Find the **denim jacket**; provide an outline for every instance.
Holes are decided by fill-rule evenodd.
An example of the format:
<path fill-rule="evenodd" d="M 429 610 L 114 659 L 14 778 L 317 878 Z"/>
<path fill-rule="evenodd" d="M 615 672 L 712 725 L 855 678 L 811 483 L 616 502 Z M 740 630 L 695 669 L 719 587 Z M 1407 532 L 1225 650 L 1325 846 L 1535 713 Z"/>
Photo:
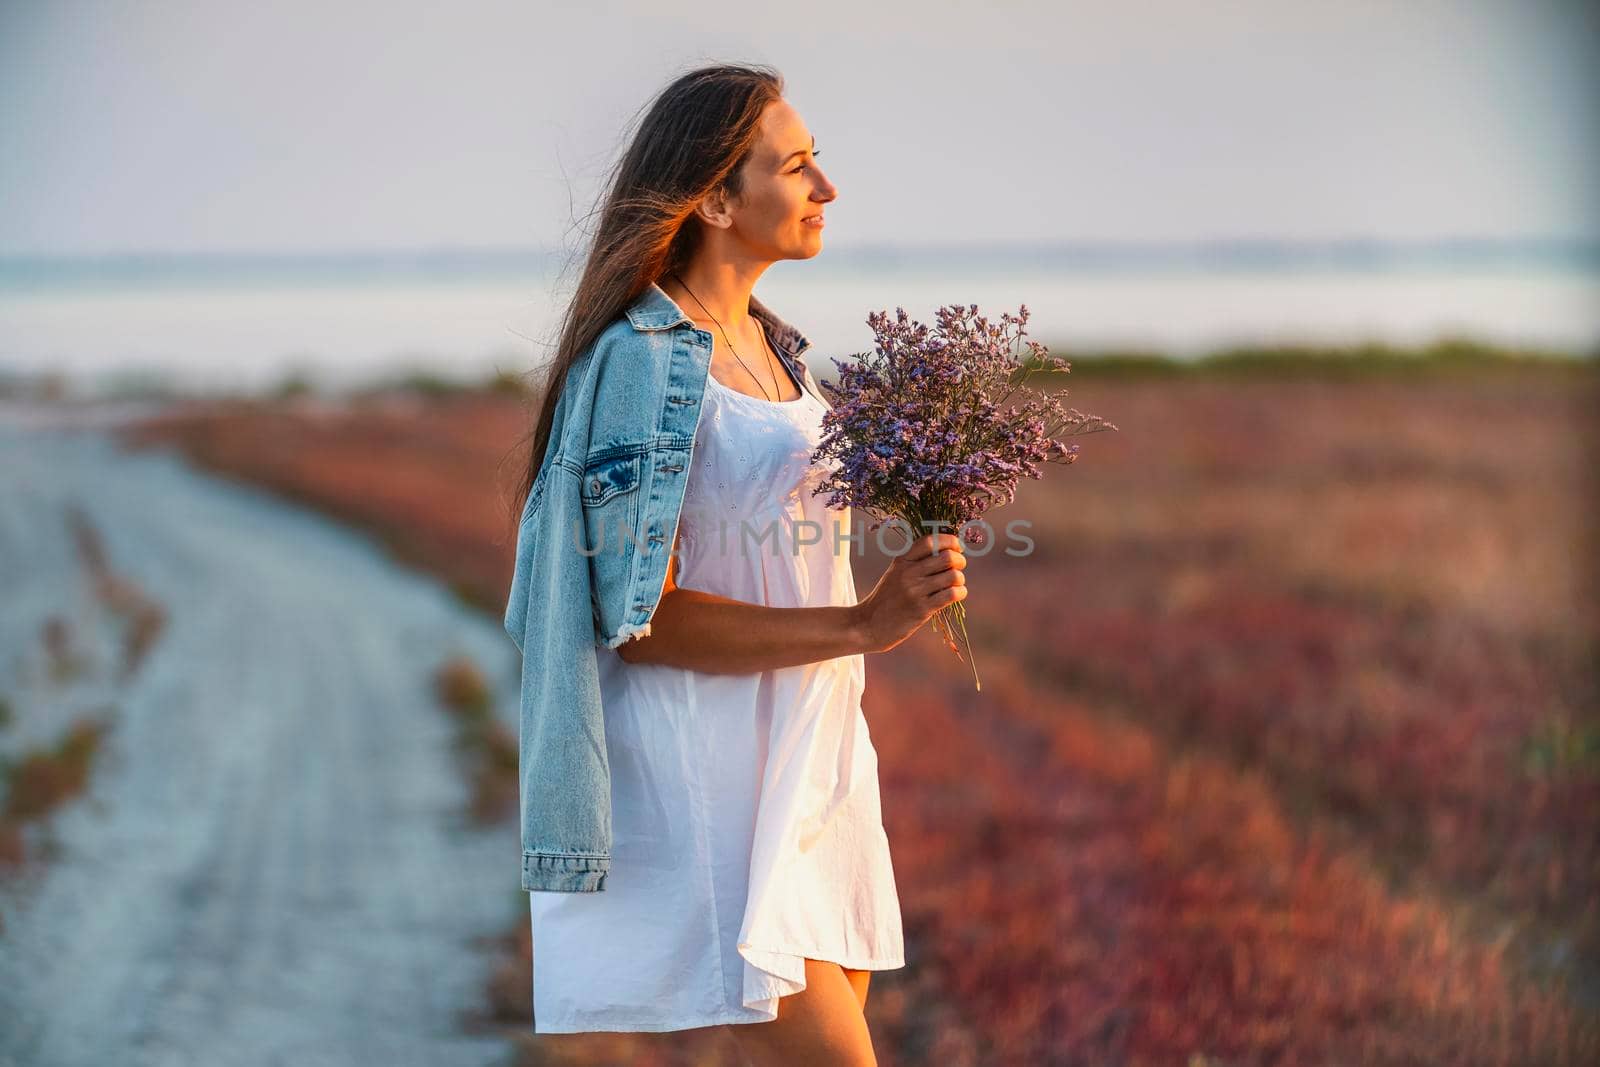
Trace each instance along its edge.
<path fill-rule="evenodd" d="M 503 625 L 522 654 L 519 735 L 520 819 L 523 890 L 603 891 L 611 854 L 611 790 L 598 676 L 598 652 L 650 634 L 650 620 L 663 590 L 689 472 L 713 345 L 712 333 L 699 329 L 658 284 L 653 283 L 571 365 L 557 404 L 547 453 L 524 505 L 518 532 L 514 571 Z M 801 356 L 811 343 L 751 295 L 748 306 L 792 376 L 827 406 Z"/>

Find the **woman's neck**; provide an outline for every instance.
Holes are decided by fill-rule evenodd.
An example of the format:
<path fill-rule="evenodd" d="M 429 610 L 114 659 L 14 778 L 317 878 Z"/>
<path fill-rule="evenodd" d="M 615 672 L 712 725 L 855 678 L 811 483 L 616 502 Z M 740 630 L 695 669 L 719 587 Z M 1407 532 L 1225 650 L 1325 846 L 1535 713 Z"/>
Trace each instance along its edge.
<path fill-rule="evenodd" d="M 752 324 L 749 306 L 755 278 L 760 274 L 741 271 L 732 264 L 722 264 L 712 267 L 693 265 L 686 269 L 669 273 L 658 283 L 684 312 L 697 319 L 707 319 L 731 333 L 742 333 Z"/>

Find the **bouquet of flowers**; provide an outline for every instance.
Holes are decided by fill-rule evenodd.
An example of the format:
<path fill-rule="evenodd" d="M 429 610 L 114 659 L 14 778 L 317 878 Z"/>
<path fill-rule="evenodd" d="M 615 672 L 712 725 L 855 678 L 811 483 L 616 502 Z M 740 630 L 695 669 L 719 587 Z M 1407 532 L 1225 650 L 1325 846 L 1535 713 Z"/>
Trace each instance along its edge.
<path fill-rule="evenodd" d="M 982 532 L 967 537 L 962 530 L 992 508 L 1012 501 L 1020 476 L 1040 478 L 1041 463 L 1072 464 L 1080 448 L 1060 438 L 1118 428 L 1097 417 L 1062 407 L 1065 390 L 1059 396 L 1026 386 L 1034 372 L 1070 372 L 1070 363 L 1050 356 L 1043 345 L 1027 340 L 1028 356 L 1019 362 L 1015 344 L 1023 339 L 1029 310 L 1022 304 L 1016 317 L 1004 312 L 996 327 L 974 305 L 941 307 L 932 330 L 898 309 L 894 322 L 885 310 L 867 315 L 876 337 L 875 352 L 857 354 L 852 363 L 834 359 L 838 383 L 822 385 L 834 407 L 823 418 L 823 434 L 812 460 L 832 462 L 833 474 L 814 491 L 828 493 L 831 508 L 849 506 L 874 517 L 873 530 L 889 522 L 905 523 L 914 538 L 937 532 L 957 534 L 964 544 L 982 544 Z M 958 630 L 971 660 L 963 600 L 942 607 L 933 619 L 937 633 L 961 659 L 953 634 Z M 982 689 L 973 663 L 975 689 Z"/>

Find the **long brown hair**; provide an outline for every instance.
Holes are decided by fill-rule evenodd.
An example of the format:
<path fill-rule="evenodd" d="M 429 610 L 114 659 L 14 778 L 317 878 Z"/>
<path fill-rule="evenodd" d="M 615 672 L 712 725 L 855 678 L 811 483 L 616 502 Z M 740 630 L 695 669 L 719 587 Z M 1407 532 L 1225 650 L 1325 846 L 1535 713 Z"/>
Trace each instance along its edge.
<path fill-rule="evenodd" d="M 599 220 L 573 296 L 563 315 L 555 354 L 542 381 L 529 389 L 537 397 L 538 416 L 528 442 L 527 462 L 516 497 L 509 502 L 513 530 L 549 449 L 554 412 L 570 367 L 598 337 L 651 284 L 669 272 L 686 268 L 703 239 L 699 225 L 685 225 L 700 200 L 721 188 L 732 199 L 742 192 L 741 168 L 760 139 L 759 121 L 767 106 L 781 98 L 785 84 L 777 70 L 763 65 L 730 64 L 704 67 L 679 76 L 652 100 L 626 151 L 612 169 L 597 210 Z"/>

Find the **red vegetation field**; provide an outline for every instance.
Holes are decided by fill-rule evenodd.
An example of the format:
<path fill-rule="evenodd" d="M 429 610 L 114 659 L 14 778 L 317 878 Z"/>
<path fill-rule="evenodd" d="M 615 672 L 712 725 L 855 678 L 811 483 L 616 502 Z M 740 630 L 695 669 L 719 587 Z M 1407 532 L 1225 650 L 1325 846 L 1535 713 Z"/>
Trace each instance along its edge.
<path fill-rule="evenodd" d="M 968 621 L 984 686 L 930 632 L 870 661 L 867 700 L 906 925 L 908 967 L 874 975 L 867 1010 L 882 1064 L 1600 1063 L 1600 850 L 1600 609 L 1595 377 L 1531 373 L 1410 382 L 1072 382 L 1072 401 L 1121 427 L 1083 439 L 1081 462 L 1025 485 L 1017 501 L 991 517 L 1031 521 L 1032 554 L 969 556 Z M 406 558 L 452 582 L 498 617 L 512 560 L 503 514 L 527 417 L 514 396 L 479 394 L 424 403 L 299 412 L 290 405 L 202 411 L 153 423 L 139 437 L 178 444 L 203 465 L 284 491 L 377 531 Z M 706 1043 L 660 1037 L 526 1038 L 527 1062 L 712 1062 Z M 856 572 L 864 594 L 885 561 L 871 552 Z"/>

